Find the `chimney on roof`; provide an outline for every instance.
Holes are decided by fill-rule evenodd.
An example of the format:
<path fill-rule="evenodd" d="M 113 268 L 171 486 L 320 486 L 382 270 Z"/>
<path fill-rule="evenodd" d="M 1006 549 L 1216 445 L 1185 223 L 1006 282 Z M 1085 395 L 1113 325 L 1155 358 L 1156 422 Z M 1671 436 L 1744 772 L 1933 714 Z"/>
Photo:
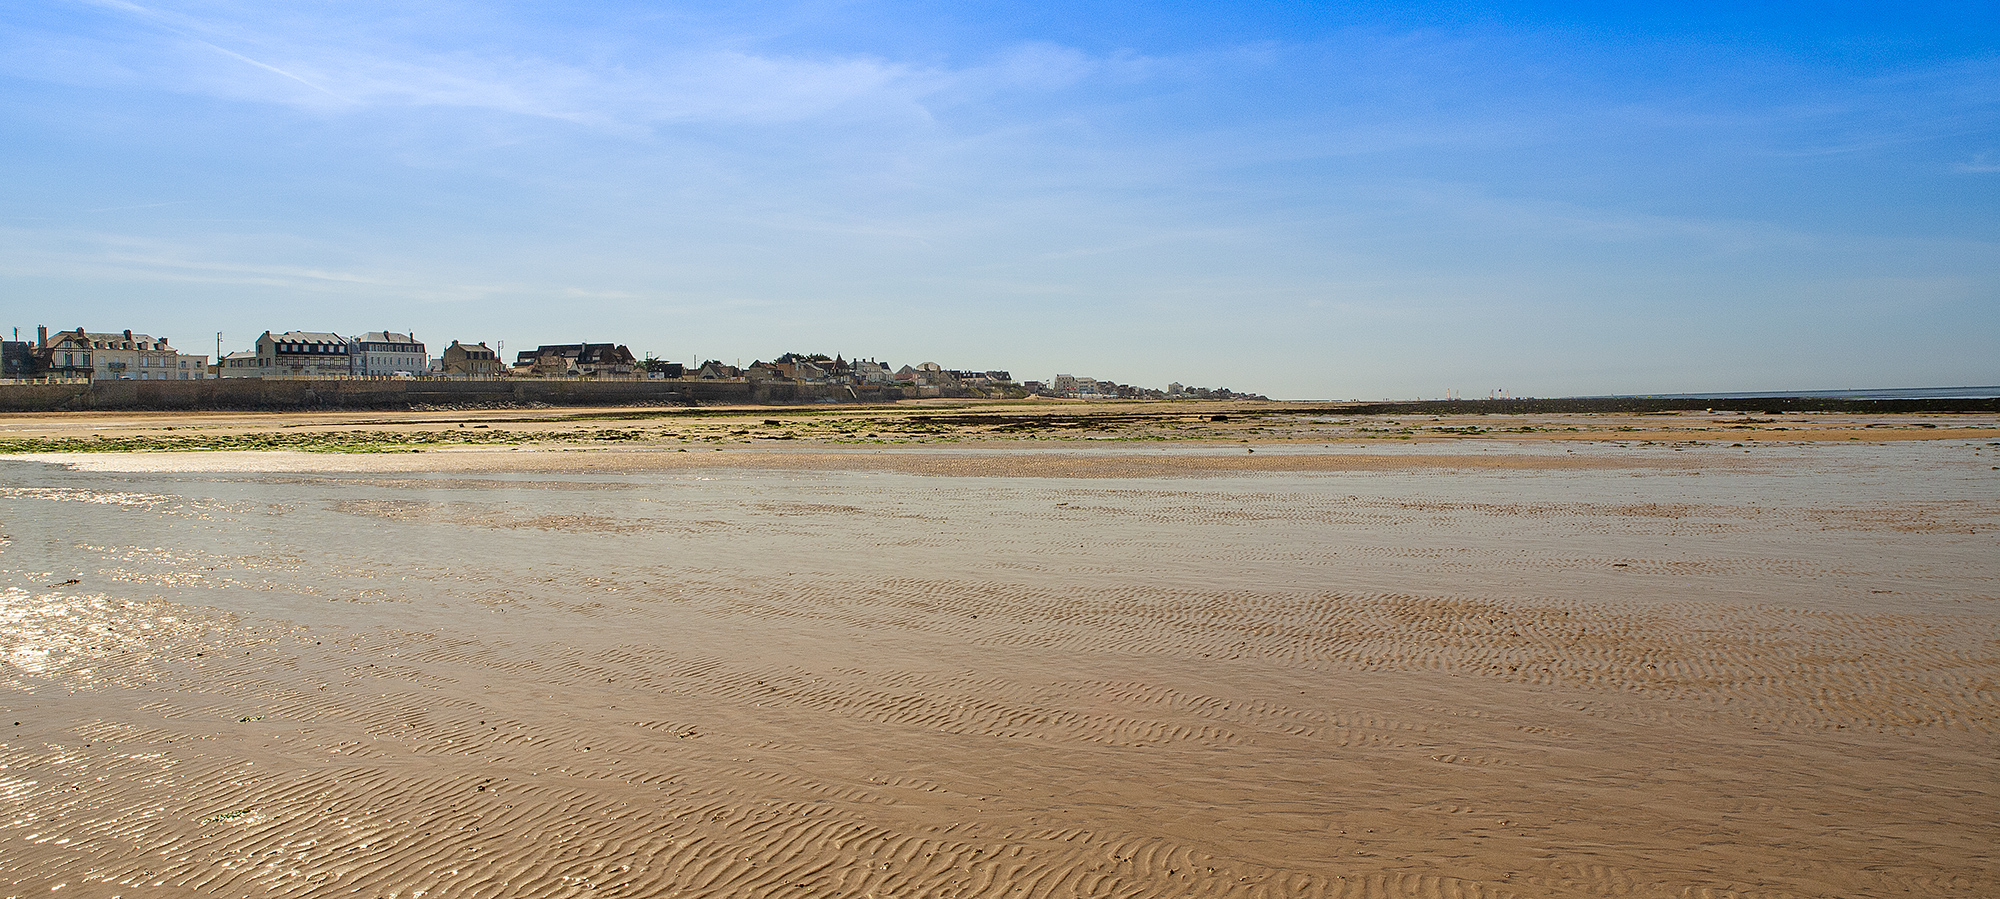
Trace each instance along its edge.
<path fill-rule="evenodd" d="M 45 347 L 48 341 L 47 334 L 47 329 L 45 325 L 37 325 L 37 346 Z"/>
<path fill-rule="evenodd" d="M 131 329 L 125 329 L 123 332 L 123 336 L 126 341 L 130 341 L 133 336 Z"/>

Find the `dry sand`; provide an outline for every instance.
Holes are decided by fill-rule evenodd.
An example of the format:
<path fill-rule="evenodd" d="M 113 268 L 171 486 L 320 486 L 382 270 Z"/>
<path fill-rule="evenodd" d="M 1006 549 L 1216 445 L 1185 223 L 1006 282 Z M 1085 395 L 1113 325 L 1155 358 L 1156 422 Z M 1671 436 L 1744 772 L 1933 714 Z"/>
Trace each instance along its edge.
<path fill-rule="evenodd" d="M 21 413 L 0 416 L 0 443 L 27 438 L 143 439 L 185 441 L 248 435 L 413 436 L 443 442 L 507 439 L 531 443 L 586 444 L 599 437 L 623 445 L 762 445 L 779 439 L 844 445 L 961 442 L 1083 441 L 1095 440 L 1278 444 L 1437 442 L 1715 442 L 1748 444 L 1959 439 L 2000 440 L 2000 418 L 1990 414 L 1883 415 L 1714 413 L 1352 416 L 1335 405 L 1276 402 L 1160 402 L 1077 404 L 966 401 L 886 406 L 644 408 L 623 407 L 364 412 L 200 413 L 164 412 Z"/>
<path fill-rule="evenodd" d="M 2000 896 L 2000 452 L 1977 421 L 1916 441 L 1801 440 L 1782 445 L 1506 440 L 1143 443 L 897 447 L 470 447 L 420 453 L 88 453 L 0 462 L 0 882 L 11 895 L 246 896 L 1028 896 L 1797 897 Z"/>

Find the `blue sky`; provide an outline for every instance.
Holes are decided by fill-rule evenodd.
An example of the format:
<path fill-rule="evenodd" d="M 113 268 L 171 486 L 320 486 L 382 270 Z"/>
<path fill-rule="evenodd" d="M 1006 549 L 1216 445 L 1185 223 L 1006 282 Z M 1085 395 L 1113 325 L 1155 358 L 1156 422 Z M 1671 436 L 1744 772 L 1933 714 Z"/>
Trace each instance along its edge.
<path fill-rule="evenodd" d="M 2000 384 L 2000 14 L 1991 3 L 1910 7 L 1224 4 L 573 3 L 20 0 L 0 12 L 0 326 L 148 330 L 191 350 L 246 348 L 262 330 L 408 330 L 431 343 L 617 341 L 670 360 L 767 358 L 792 349 L 1010 371 L 1025 379 L 1070 372 L 1159 387 L 1171 380 L 1300 398 L 1581 394 Z"/>

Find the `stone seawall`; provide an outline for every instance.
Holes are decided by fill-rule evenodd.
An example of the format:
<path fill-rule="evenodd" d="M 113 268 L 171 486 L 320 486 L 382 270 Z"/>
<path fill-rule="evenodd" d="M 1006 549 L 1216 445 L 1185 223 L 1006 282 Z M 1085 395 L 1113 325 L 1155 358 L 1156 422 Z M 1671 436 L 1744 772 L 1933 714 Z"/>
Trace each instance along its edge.
<path fill-rule="evenodd" d="M 518 379 L 466 381 L 426 380 L 297 380 L 215 379 L 198 381 L 106 381 L 87 384 L 0 384 L 0 412 L 116 410 L 262 410 L 267 411 L 325 409 L 389 410 L 428 406 L 498 406 L 540 404 L 563 406 L 666 404 L 691 405 L 752 404 L 778 405 L 827 402 L 891 402 L 903 397 L 897 388 L 862 388 L 808 383 L 699 380 L 593 381 Z"/>

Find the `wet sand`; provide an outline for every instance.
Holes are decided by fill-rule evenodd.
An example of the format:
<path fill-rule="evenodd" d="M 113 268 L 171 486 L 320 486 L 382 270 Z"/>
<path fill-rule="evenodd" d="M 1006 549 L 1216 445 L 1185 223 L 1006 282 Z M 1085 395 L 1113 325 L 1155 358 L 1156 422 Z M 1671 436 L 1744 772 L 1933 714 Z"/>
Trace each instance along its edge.
<path fill-rule="evenodd" d="M 715 896 L 1052 896 L 1773 897 L 2000 896 L 2000 443 L 1934 427 L 1928 439 L 1760 443 L 1514 439 L 1320 442 L 1261 435 L 1170 444 L 726 445 L 451 447 L 416 453 L 81 453 L 0 461 L 0 881 L 7 895 Z"/>

